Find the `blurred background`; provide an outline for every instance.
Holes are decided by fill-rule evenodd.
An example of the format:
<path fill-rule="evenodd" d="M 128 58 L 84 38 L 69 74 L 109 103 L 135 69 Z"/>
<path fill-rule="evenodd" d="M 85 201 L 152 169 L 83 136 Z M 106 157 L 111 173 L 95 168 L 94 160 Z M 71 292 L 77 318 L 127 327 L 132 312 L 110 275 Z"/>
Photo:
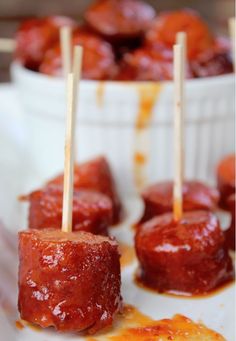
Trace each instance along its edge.
<path fill-rule="evenodd" d="M 58 14 L 67 15 L 76 18 L 80 18 L 85 9 L 92 1 L 88 0 L 79 0 L 75 1 L 61 0 L 43 0 L 39 1 L 25 0 L 8 0 L 6 1 L 0 0 L 0 36 L 9 38 L 13 37 L 18 26 L 21 21 L 27 18 L 35 16 L 42 16 L 54 14 Z M 223 33 L 227 32 L 227 20 L 234 12 L 235 4 L 234 0 L 167 0 L 163 1 L 153 0 L 145 0 L 154 6 L 157 11 L 187 7 L 193 8 L 199 11 L 201 14 L 208 22 L 215 32 Z M 9 66 L 11 59 L 11 54 L 0 54 L 0 82 L 4 82 L 9 80 Z"/>

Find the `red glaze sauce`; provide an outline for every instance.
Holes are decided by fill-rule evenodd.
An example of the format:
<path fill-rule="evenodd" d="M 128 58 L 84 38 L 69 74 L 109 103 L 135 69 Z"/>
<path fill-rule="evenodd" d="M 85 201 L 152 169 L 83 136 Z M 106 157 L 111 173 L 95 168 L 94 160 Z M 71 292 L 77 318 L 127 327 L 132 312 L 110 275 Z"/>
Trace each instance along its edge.
<path fill-rule="evenodd" d="M 218 188 L 220 192 L 220 206 L 225 209 L 227 209 L 227 200 L 230 195 L 234 193 L 235 193 L 235 163 L 236 161 L 235 154 L 231 154 L 224 158 L 219 164 L 217 168 L 217 180 Z"/>
<path fill-rule="evenodd" d="M 52 16 L 50 17 L 41 18 L 35 19 L 30 19 L 23 22 L 20 26 L 16 34 L 16 46 L 15 55 L 16 59 L 20 61 L 23 65 L 30 69 L 37 71 L 42 60 L 46 52 L 53 44 L 59 40 L 59 31 L 60 27 L 67 25 L 73 29 L 77 26 L 76 22 L 71 19 L 67 17 L 57 16 Z"/>
<path fill-rule="evenodd" d="M 139 226 L 136 234 L 135 241 L 136 252 L 140 263 L 140 268 L 137 280 L 149 287 L 159 292 L 177 292 L 194 295 L 204 294 L 233 279 L 234 273 L 231 259 L 228 254 L 223 233 L 220 228 L 217 218 L 211 213 L 204 211 L 186 212 L 178 223 L 174 221 L 172 213 L 168 213 L 157 217 Z"/>
<path fill-rule="evenodd" d="M 115 62 L 115 57 L 111 45 L 96 34 L 90 31 L 85 27 L 78 27 L 74 32 L 72 38 L 72 45 L 79 45 L 83 46 L 83 53 L 82 76 L 85 79 L 90 79 L 99 80 L 110 79 L 114 77 L 117 71 L 117 68 Z M 48 50 L 43 59 L 39 69 L 40 72 L 48 75 L 55 76 L 62 76 L 62 59 L 61 54 L 60 43 L 58 42 Z"/>
<path fill-rule="evenodd" d="M 107 161 L 104 157 L 98 157 L 94 159 L 75 166 L 74 177 L 74 185 L 75 189 L 87 189 L 96 191 L 106 195 L 111 199 L 113 207 L 112 219 L 112 223 L 115 224 L 121 222 L 123 210 L 116 186 L 115 181 L 112 174 L 111 169 Z M 63 184 L 63 175 L 60 175 L 48 182 L 48 185 Z"/>
<path fill-rule="evenodd" d="M 235 250 L 235 228 L 236 230 L 235 221 L 235 194 L 231 194 L 228 198 L 227 203 L 228 204 L 228 208 L 231 214 L 231 220 L 229 228 L 225 231 L 224 230 L 225 236 L 226 244 L 229 249 L 234 250 Z"/>
<path fill-rule="evenodd" d="M 157 183 L 146 188 L 142 193 L 142 198 L 143 198 L 145 207 L 143 215 L 140 222 L 144 222 L 156 216 L 169 212 L 173 211 L 173 183 L 174 182 L 170 181 L 163 182 Z M 215 209 L 217 205 L 219 198 L 219 194 L 217 190 L 205 184 L 198 181 L 185 181 L 183 185 L 183 207 L 184 211 L 204 210 L 208 210 L 210 211 Z"/>
<path fill-rule="evenodd" d="M 171 49 L 175 43 L 176 39 L 176 34 L 182 31 L 186 32 L 187 36 L 187 54 L 189 59 L 194 59 L 201 53 L 212 47 L 214 43 L 213 37 L 207 25 L 194 10 L 183 9 L 178 11 L 164 12 L 156 17 L 151 27 L 146 34 L 146 43 L 150 46 L 155 47 L 159 49 L 161 45 L 167 49 Z"/>
<path fill-rule="evenodd" d="M 99 193 L 83 190 L 74 190 L 73 199 L 73 230 L 76 231 L 80 230 L 97 234 L 108 235 L 108 228 L 112 221 L 112 203 L 108 197 Z M 63 194 L 63 190 L 62 186 L 57 185 L 48 187 L 33 192 L 23 199 L 29 200 L 29 211 L 28 226 L 32 229 L 44 229 L 45 227 L 49 227 L 59 229 L 61 228 L 62 218 Z"/>
<path fill-rule="evenodd" d="M 112 324 L 115 314 L 119 311 L 121 304 L 120 286 L 121 284 L 118 246 L 115 241 L 106 237 L 98 236 L 85 232 L 64 233 L 60 231 L 50 230 L 32 230 L 19 233 L 19 290 L 18 305 L 21 318 L 44 328 L 52 326 L 61 331 L 80 331 L 85 330 L 92 333 Z"/>
<path fill-rule="evenodd" d="M 84 15 L 87 23 L 96 31 L 100 34 L 104 36 L 108 39 L 114 42 L 114 40 L 123 40 L 129 38 L 134 38 L 143 34 L 150 24 L 150 21 L 155 17 L 155 12 L 153 8 L 148 4 L 142 1 L 138 0 L 105 0 L 101 1 L 97 0 L 87 10 Z"/>

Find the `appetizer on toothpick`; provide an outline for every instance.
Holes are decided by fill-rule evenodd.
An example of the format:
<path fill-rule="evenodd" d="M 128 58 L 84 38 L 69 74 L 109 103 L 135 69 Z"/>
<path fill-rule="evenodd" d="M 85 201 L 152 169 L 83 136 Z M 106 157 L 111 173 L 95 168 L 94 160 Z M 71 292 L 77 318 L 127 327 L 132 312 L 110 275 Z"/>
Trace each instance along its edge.
<path fill-rule="evenodd" d="M 174 81 L 175 87 L 174 106 L 175 110 L 174 131 L 174 182 L 168 181 L 164 181 L 148 186 L 141 194 L 144 201 L 145 207 L 143 215 L 140 220 L 140 224 L 158 215 L 172 211 L 172 207 L 174 206 L 174 214 L 177 220 L 181 215 L 183 210 L 185 211 L 189 211 L 201 209 L 206 210 L 214 210 L 216 207 L 219 199 L 219 195 L 218 191 L 205 184 L 195 180 L 185 180 L 185 169 L 184 136 L 185 102 L 185 96 L 184 81 L 186 77 L 187 53 L 187 36 L 185 32 L 178 32 L 176 36 L 176 41 L 178 44 L 174 46 L 173 52 L 174 54 Z"/>
<path fill-rule="evenodd" d="M 219 220 L 211 213 L 204 211 L 183 212 L 182 191 L 182 170 L 181 153 L 183 153 L 182 132 L 183 88 L 184 58 L 182 45 L 175 45 L 174 48 L 174 114 L 174 138 L 175 168 L 174 172 L 173 213 L 169 213 L 163 214 L 139 225 L 135 238 L 135 245 L 136 251 L 140 264 L 137 280 L 141 283 L 159 292 L 166 292 L 174 294 L 195 295 L 204 294 L 233 279 L 234 273 L 231 259 L 228 254 L 223 233 L 220 228 Z"/>
<path fill-rule="evenodd" d="M 72 205 L 73 195 L 74 151 L 74 134 L 75 100 L 74 91 L 75 81 L 74 76 L 71 72 L 68 76 L 68 83 L 67 87 L 68 95 L 66 128 L 63 209 L 62 230 L 56 231 L 47 226 L 42 230 L 32 230 L 19 232 L 19 254 L 20 258 L 19 273 L 19 294 L 18 305 L 21 317 L 29 322 L 37 324 L 44 328 L 52 326 L 61 331 L 81 331 L 85 330 L 92 333 L 112 324 L 115 313 L 120 310 L 121 305 L 120 284 L 121 286 L 118 244 L 112 239 L 105 237 L 93 235 L 87 232 L 72 232 Z"/>

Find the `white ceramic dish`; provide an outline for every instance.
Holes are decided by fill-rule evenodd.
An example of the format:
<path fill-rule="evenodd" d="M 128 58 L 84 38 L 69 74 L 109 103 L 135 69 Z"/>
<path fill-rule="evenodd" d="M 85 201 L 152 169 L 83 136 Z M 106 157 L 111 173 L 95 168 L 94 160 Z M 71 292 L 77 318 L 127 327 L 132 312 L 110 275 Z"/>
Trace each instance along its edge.
<path fill-rule="evenodd" d="M 173 87 L 171 82 L 154 83 L 150 82 L 108 82 L 82 81 L 80 88 L 80 97 L 77 121 L 77 136 L 78 140 L 77 159 L 83 160 L 99 154 L 105 154 L 110 161 L 116 175 L 119 175 L 119 187 L 124 194 L 130 194 L 147 183 L 172 177 L 172 153 Z M 199 179 L 211 181 L 216 164 L 222 156 L 233 151 L 234 145 L 234 75 L 223 76 L 186 81 L 186 177 Z M 30 157 L 42 180 L 59 171 L 63 168 L 63 149 L 65 106 L 65 80 L 53 78 L 27 70 L 18 64 L 14 63 L 11 70 L 13 79 L 17 87 L 19 98 L 25 113 L 26 120 L 30 134 L 31 153 Z M 138 117 L 140 122 L 140 116 L 147 117 L 143 129 L 136 129 Z M 134 162 L 134 156 L 136 152 L 145 156 L 144 162 L 140 163 Z"/>
<path fill-rule="evenodd" d="M 28 152 L 25 148 L 25 141 L 27 141 L 27 133 L 24 129 L 24 123 L 14 96 L 14 88 L 10 86 L 0 86 L 0 100 L 1 104 L 0 111 L 1 122 L 0 129 L 1 142 L 0 147 L 0 219 L 4 218 L 4 222 L 8 229 L 13 233 L 26 226 L 25 206 L 17 202 L 16 198 L 21 193 L 40 185 L 40 175 L 28 166 L 32 163 L 28 159 Z M 207 326 L 219 332 L 229 341 L 235 341 L 235 286 L 230 286 L 214 295 L 199 299 L 188 299 L 169 297 L 152 293 L 137 287 L 132 280 L 137 264 L 134 262 L 122 271 L 122 292 L 125 302 L 134 305 L 144 313 L 156 319 L 171 317 L 177 313 L 184 314 L 197 322 L 201 320 Z M 1 252 L 0 263 L 0 302 L 3 298 L 9 309 L 0 309 L 0 341 L 63 341 L 74 340 L 81 341 L 85 339 L 76 335 L 66 334 L 59 334 L 50 329 L 38 332 L 27 327 L 20 331 L 15 326 L 15 321 L 18 317 L 16 305 L 17 297 L 17 260 L 16 249 L 8 236 L 10 231 L 3 231 L 0 225 L 0 248 Z M 132 245 L 133 239 L 131 225 L 139 216 L 142 210 L 142 205 L 138 198 L 125 200 L 128 214 L 127 219 L 119 228 L 111 230 L 119 241 Z M 102 335 L 99 341 L 107 341 Z"/>

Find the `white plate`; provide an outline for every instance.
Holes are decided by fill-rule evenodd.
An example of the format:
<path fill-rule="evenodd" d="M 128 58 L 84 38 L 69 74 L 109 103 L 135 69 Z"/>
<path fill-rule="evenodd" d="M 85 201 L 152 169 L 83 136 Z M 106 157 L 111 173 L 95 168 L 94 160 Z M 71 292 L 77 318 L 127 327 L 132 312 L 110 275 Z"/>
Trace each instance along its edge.
<path fill-rule="evenodd" d="M 197 322 L 201 321 L 207 326 L 223 335 L 229 341 L 234 341 L 234 328 L 235 314 L 234 310 L 235 300 L 235 286 L 231 285 L 220 291 L 214 294 L 204 298 L 180 298 L 157 294 L 140 288 L 135 285 L 133 281 L 134 273 L 137 267 L 136 260 L 132 264 L 124 268 L 122 272 L 122 294 L 125 302 L 136 306 L 142 312 L 148 315 L 154 319 L 161 319 L 171 317 L 176 314 L 182 314 L 192 319 Z M 1 281 L 5 280 L 12 290 L 5 289 L 5 297 L 12 306 L 13 310 L 7 320 L 7 315 L 3 310 L 0 316 L 0 327 L 1 333 L 0 340 L 14 340 L 13 335 L 17 341 L 35 341 L 74 340 L 85 340 L 85 338 L 69 334 L 60 334 L 51 330 L 44 330 L 41 332 L 35 331 L 26 326 L 23 330 L 17 330 L 14 323 L 17 318 L 17 311 L 14 307 L 14 300 L 16 300 L 16 274 L 15 272 L 17 261 L 16 257 L 12 257 L 9 250 L 5 255 L 5 263 L 8 269 L 7 273 L 1 275 Z M 135 221 L 140 213 L 141 205 L 137 198 L 132 200 L 127 200 L 126 205 L 130 213 L 126 221 L 118 228 L 111 230 L 118 240 L 129 244 L 133 243 L 131 223 Z M 0 250 L 4 250 L 2 244 Z M 101 340 L 107 340 L 103 336 Z M 2 265 L 0 262 L 0 271 Z"/>
<path fill-rule="evenodd" d="M 133 282 L 133 277 L 137 264 L 133 263 L 122 271 L 122 293 L 125 303 L 133 304 L 144 313 L 155 319 L 167 318 L 179 313 L 191 318 L 196 322 L 201 321 L 207 326 L 220 333 L 229 341 L 233 341 L 235 337 L 234 331 L 235 315 L 235 286 L 232 285 L 217 293 L 206 298 L 192 299 L 175 298 L 157 294 L 138 288 Z M 1 86 L 0 89 L 0 99 L 2 99 L 2 105 L 0 109 L 1 125 L 1 138 L 4 131 L 6 140 L 1 144 L 0 157 L 0 217 L 4 218 L 4 223 L 14 232 L 27 224 L 23 213 L 23 207 L 17 203 L 16 198 L 23 190 L 29 189 L 32 184 L 37 185 L 37 174 L 29 171 L 27 159 L 24 153 L 24 132 L 21 128 L 21 123 L 19 119 L 19 112 L 15 111 L 12 103 L 4 102 L 4 96 L 1 97 Z M 8 233 L 0 234 L 0 248 L 1 252 L 0 263 L 0 299 L 5 301 L 10 308 L 7 312 L 0 308 L 0 341 L 24 340 L 24 341 L 83 340 L 81 336 L 65 334 L 59 334 L 51 330 L 45 330 L 37 332 L 27 327 L 20 331 L 15 326 L 15 321 L 18 317 L 16 305 L 17 297 L 17 259 L 15 245 L 9 244 Z M 121 241 L 132 244 L 133 240 L 131 223 L 136 221 L 142 209 L 142 203 L 137 198 L 127 199 L 125 203 L 129 214 L 126 221 L 118 228 L 111 231 Z"/>

